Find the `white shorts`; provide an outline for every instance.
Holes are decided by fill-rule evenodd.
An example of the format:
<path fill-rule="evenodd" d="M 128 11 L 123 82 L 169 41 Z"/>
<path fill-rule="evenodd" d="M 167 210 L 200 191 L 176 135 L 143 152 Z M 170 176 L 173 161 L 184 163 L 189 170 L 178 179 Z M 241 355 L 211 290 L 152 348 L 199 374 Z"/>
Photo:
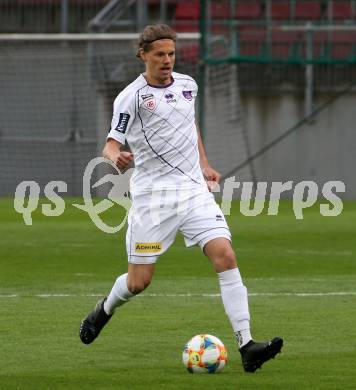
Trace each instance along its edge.
<path fill-rule="evenodd" d="M 155 193 L 137 195 L 132 197 L 132 205 L 128 217 L 128 228 L 126 238 L 126 245 L 128 256 L 128 262 L 136 264 L 148 264 L 155 263 L 159 257 L 172 245 L 178 232 L 182 233 L 187 247 L 198 244 L 203 249 L 206 243 L 213 239 L 222 237 L 231 241 L 231 234 L 223 214 L 216 202 L 213 195 L 207 191 L 178 190 L 180 191 L 169 190 Z"/>

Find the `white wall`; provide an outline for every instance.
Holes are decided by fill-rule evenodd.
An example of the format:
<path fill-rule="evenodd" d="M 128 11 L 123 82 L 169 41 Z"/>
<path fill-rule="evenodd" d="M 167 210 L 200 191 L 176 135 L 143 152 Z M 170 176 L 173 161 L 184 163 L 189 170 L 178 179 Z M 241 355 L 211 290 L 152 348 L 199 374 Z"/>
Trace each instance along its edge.
<path fill-rule="evenodd" d="M 263 181 L 313 180 L 320 184 L 330 180 L 340 180 L 345 182 L 346 186 L 345 198 L 356 199 L 356 93 L 343 96 L 334 102 L 316 116 L 312 123 L 304 125 L 260 157 L 255 160 L 254 164 L 258 180 Z M 252 94 L 246 95 L 242 98 L 246 129 L 248 134 L 253 154 L 254 153 L 298 122 L 304 117 L 304 103 L 303 98 L 290 93 L 283 93 L 278 96 L 258 97 Z M 322 94 L 315 99 L 315 105 L 319 106 L 330 98 L 332 94 Z"/>

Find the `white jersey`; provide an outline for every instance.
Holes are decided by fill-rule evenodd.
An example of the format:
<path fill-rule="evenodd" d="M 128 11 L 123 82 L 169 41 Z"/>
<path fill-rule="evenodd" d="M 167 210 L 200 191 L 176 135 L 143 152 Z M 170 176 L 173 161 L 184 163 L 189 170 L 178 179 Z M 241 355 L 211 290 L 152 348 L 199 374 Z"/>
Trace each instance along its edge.
<path fill-rule="evenodd" d="M 154 189 L 174 189 L 178 188 L 191 189 L 206 189 L 206 184 L 200 167 L 197 131 L 195 123 L 195 110 L 194 106 L 198 88 L 196 82 L 189 76 L 173 72 L 171 84 L 163 87 L 149 85 L 142 74 L 122 91 L 115 99 L 113 117 L 110 131 L 107 138 L 112 138 L 124 145 L 126 140 L 134 156 L 135 168 L 130 184 L 131 192 L 136 193 L 143 192 Z"/>

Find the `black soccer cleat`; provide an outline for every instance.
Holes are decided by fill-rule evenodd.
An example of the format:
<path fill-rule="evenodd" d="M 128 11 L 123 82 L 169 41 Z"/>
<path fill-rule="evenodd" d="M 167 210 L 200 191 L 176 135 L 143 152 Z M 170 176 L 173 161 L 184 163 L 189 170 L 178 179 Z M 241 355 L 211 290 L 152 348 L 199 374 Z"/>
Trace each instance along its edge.
<path fill-rule="evenodd" d="M 275 337 L 274 339 L 268 342 L 258 343 L 251 340 L 244 346 L 240 350 L 243 365 L 245 372 L 255 372 L 259 368 L 267 361 L 275 357 L 280 352 L 283 345 L 283 339 L 279 337 Z"/>
<path fill-rule="evenodd" d="M 107 299 L 105 298 L 98 302 L 94 310 L 81 322 L 79 334 L 81 341 L 85 344 L 89 344 L 93 342 L 100 333 L 100 332 L 105 325 L 110 319 L 113 315 L 107 315 L 104 309 L 104 303 Z"/>

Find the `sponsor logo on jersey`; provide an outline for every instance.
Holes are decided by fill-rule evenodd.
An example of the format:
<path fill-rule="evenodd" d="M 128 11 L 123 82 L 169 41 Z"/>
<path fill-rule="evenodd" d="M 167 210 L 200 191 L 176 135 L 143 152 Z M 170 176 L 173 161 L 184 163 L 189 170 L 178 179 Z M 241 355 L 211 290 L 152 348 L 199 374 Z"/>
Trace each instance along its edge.
<path fill-rule="evenodd" d="M 149 99 L 154 97 L 154 95 L 152 94 L 144 94 L 146 95 L 141 95 L 141 98 L 144 100 Z"/>
<path fill-rule="evenodd" d="M 161 242 L 136 242 L 135 247 L 135 251 L 138 253 L 156 253 L 161 251 L 162 250 L 162 246 Z"/>
<path fill-rule="evenodd" d="M 223 221 L 223 216 L 218 214 L 217 216 L 216 214 L 216 221 Z"/>
<path fill-rule="evenodd" d="M 182 91 L 182 93 L 185 99 L 189 100 L 190 102 L 193 98 L 192 91 Z"/>
<path fill-rule="evenodd" d="M 116 126 L 115 130 L 124 134 L 126 131 L 127 127 L 130 117 L 130 115 L 126 113 L 120 113 L 118 125 Z"/>
<path fill-rule="evenodd" d="M 168 103 L 175 103 L 177 102 L 175 98 L 174 100 L 174 95 L 171 93 L 169 93 L 165 95 L 166 101 Z"/>

